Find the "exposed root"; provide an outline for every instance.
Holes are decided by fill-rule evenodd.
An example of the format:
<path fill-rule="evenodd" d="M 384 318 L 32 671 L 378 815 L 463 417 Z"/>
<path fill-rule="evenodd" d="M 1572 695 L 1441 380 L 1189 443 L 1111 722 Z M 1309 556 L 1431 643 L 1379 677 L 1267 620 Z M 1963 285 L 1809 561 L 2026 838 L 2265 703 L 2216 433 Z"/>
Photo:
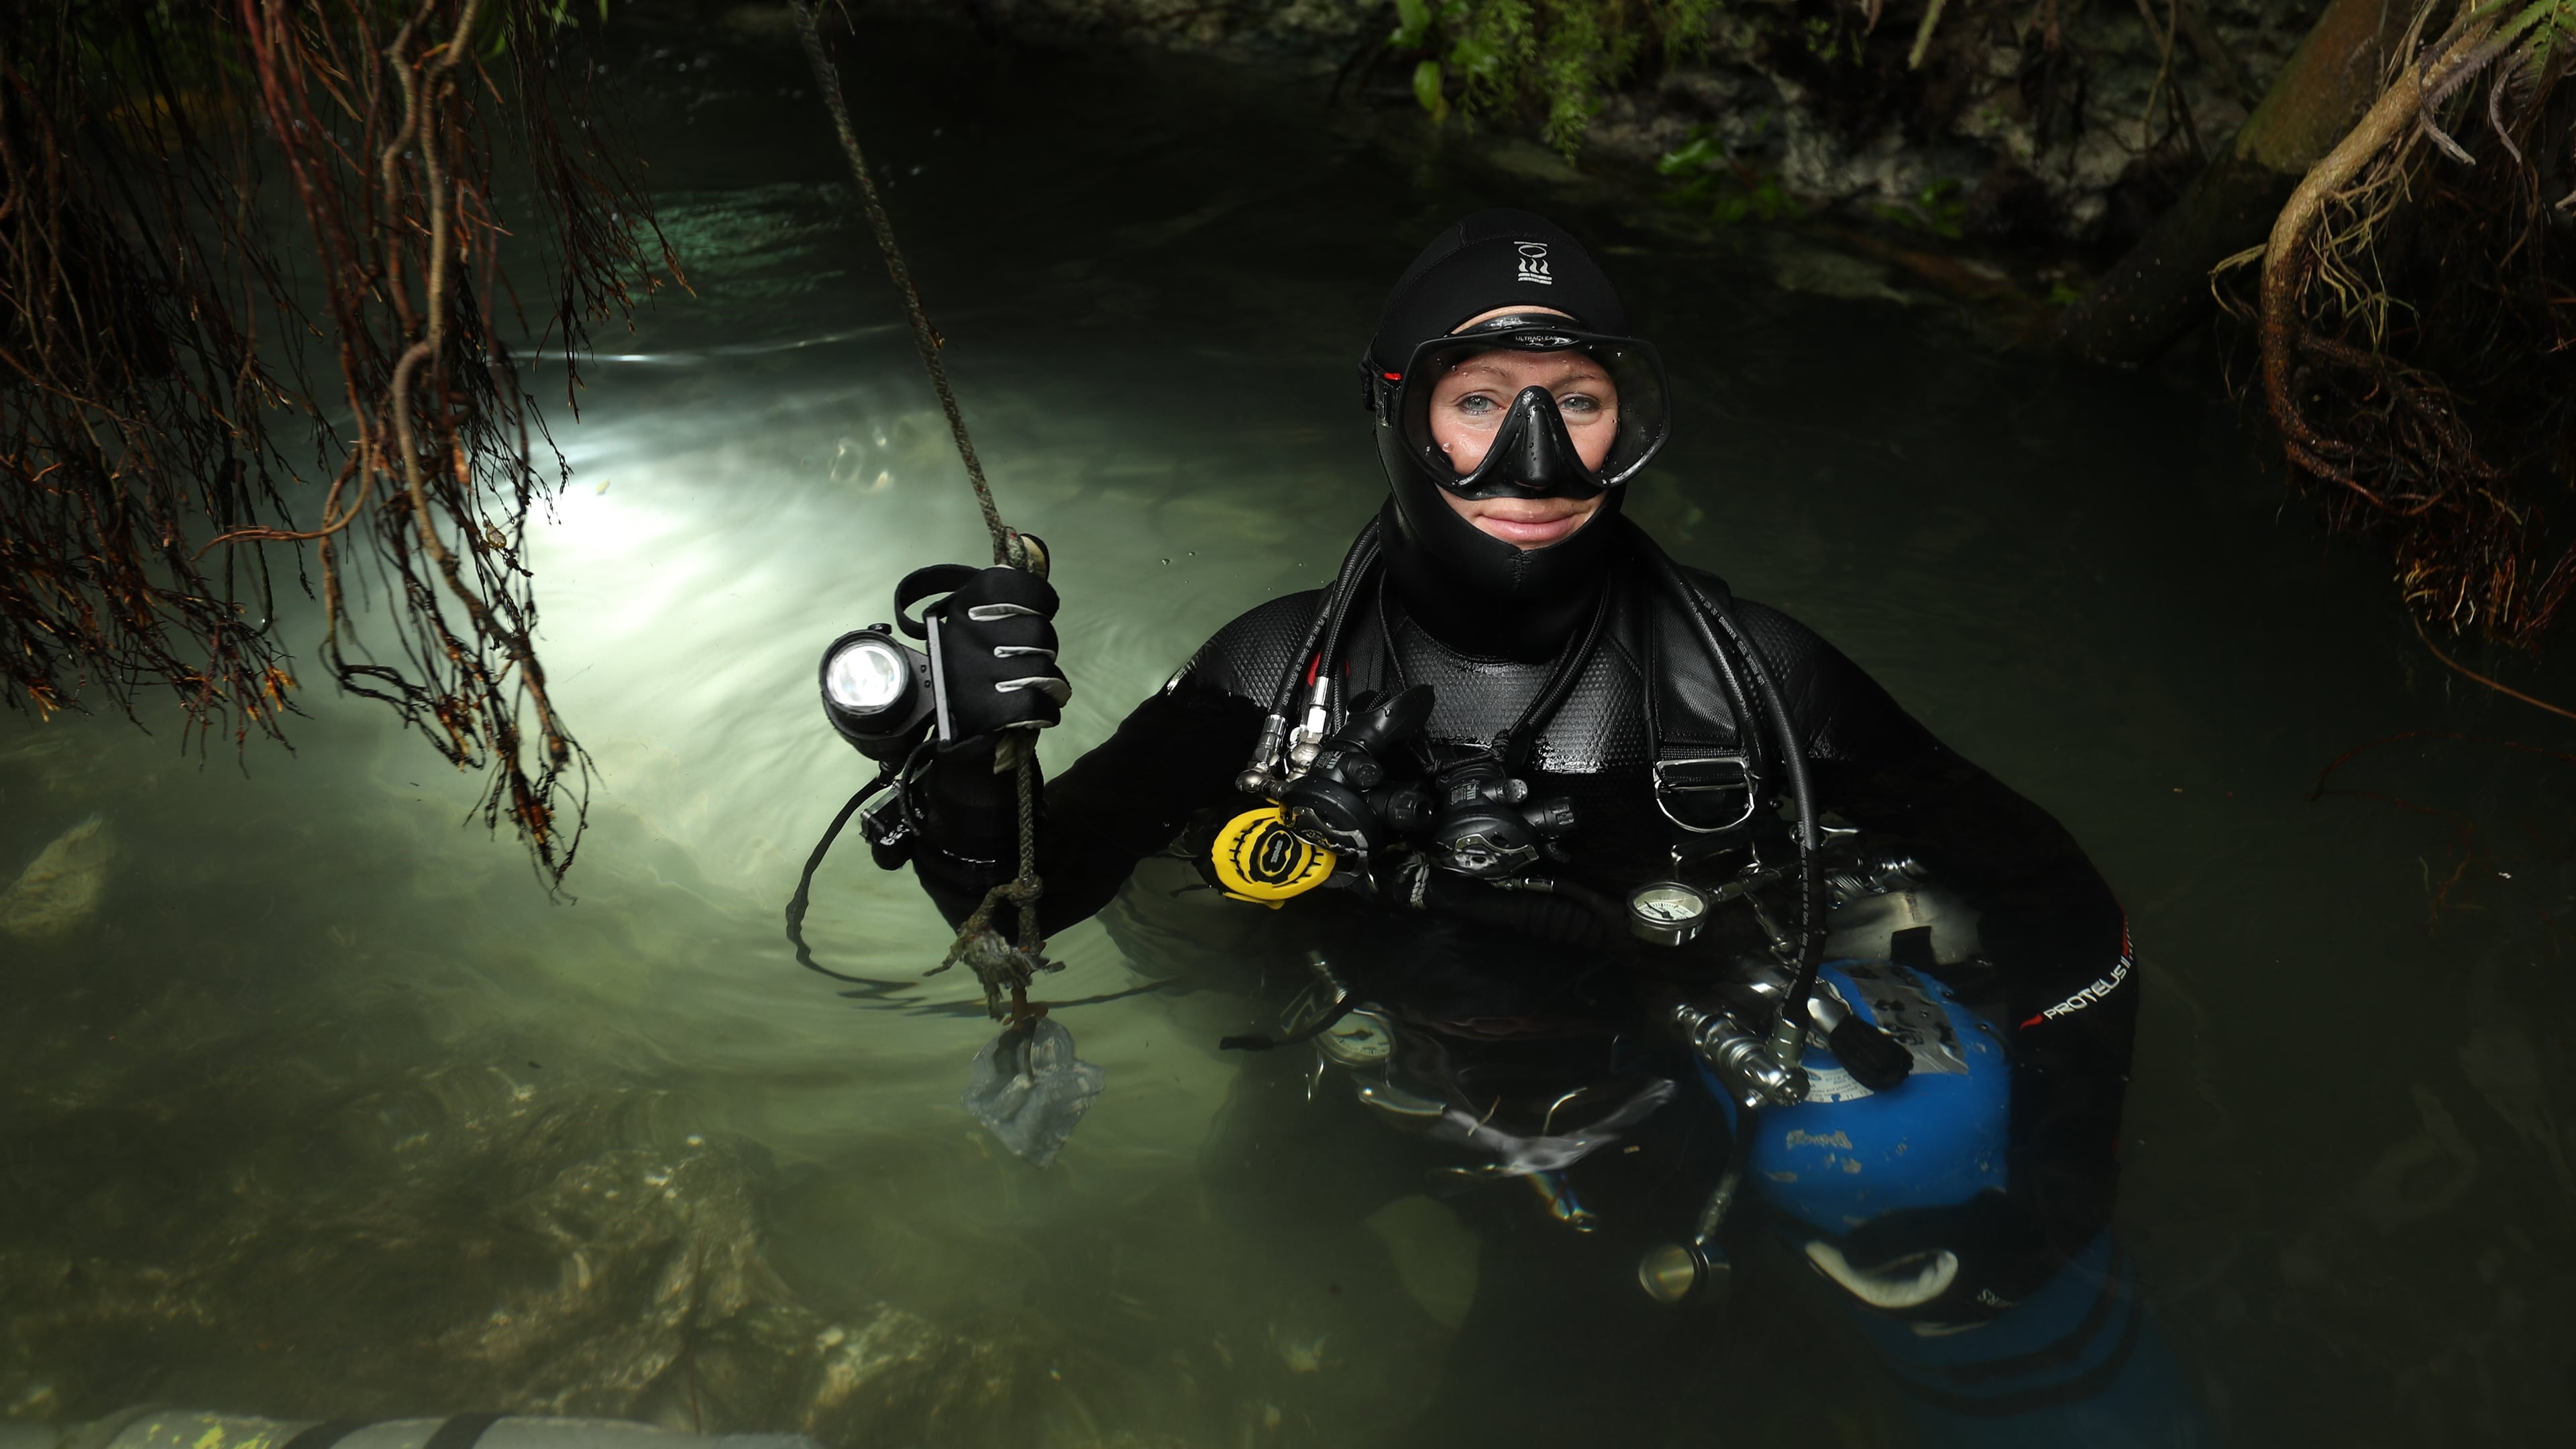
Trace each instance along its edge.
<path fill-rule="evenodd" d="M 2452 670 L 2492 691 L 2559 716 L 2576 721 L 2576 712 L 2522 692 L 2458 663 L 2446 654 L 2425 635 L 2419 621 L 2417 628 L 2419 637 L 2436 660 Z"/>
<path fill-rule="evenodd" d="M 2559 92 L 2576 4 L 2561 0 L 2524 5 L 2433 0 L 2422 9 L 2378 100 L 2294 192 L 2263 247 L 2257 311 L 2261 391 L 2294 473 L 2321 492 L 2330 523 L 2387 536 L 2401 593 L 2420 622 L 2527 646 L 2546 633 L 2576 582 L 2576 552 L 2549 530 L 2546 505 L 2576 477 L 2576 283 L 2576 253 L 2540 203 L 2541 164 L 2559 165 L 2576 133 Z M 2421 38 L 2446 8 L 2451 18 L 2431 42 Z M 2461 114 L 2485 121 L 2474 130 L 2457 124 Z"/>
<path fill-rule="evenodd" d="M 17 376 L 0 394 L 0 663 L 17 702 L 50 712 L 96 690 L 131 716 L 147 683 L 172 686 L 200 742 L 228 722 L 238 745 L 253 727 L 276 735 L 294 682 L 272 628 L 268 544 L 313 545 L 326 621 L 322 658 L 342 687 L 386 703 L 457 766 L 488 771 L 486 822 L 512 821 L 550 885 L 572 864 L 586 804 L 587 760 L 553 702 L 534 644 L 537 606 L 523 554 L 529 510 L 562 482 L 493 306 L 511 292 L 497 265 L 505 229 L 489 185 L 497 132 L 528 156 L 536 198 L 515 231 L 550 234 L 559 271 L 535 341 L 576 357 L 587 327 L 625 312 L 631 286 L 649 287 L 650 208 L 596 139 L 564 8 L 485 0 L 102 0 L 0 8 L 0 365 Z M 263 208 L 262 176 L 282 175 L 306 228 L 321 306 L 308 313 Z M 304 471 L 281 439 L 311 435 L 327 490 L 312 526 L 298 527 L 278 484 Z M 314 343 L 338 365 L 336 396 L 310 385 L 298 349 L 273 366 L 262 332 Z M 356 636 L 351 606 L 379 587 L 389 602 L 381 655 Z M 346 409 L 347 437 L 320 421 Z"/>

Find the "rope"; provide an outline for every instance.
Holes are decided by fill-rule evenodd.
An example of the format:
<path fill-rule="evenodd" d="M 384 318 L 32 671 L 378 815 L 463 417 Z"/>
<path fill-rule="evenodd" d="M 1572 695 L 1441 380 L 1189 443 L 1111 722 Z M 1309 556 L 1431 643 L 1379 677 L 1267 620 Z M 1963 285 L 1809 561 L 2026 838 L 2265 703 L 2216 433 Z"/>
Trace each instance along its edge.
<path fill-rule="evenodd" d="M 963 961 L 984 986 L 988 1011 L 997 1019 L 1005 1019 L 1001 996 L 1008 989 L 1008 1019 L 1016 1029 L 1043 1015 L 1046 1008 L 1029 1004 L 1025 990 L 1035 971 L 1054 966 L 1043 959 L 1037 912 L 1044 886 L 1036 868 L 1036 754 L 1033 739 L 1013 736 L 998 747 L 1013 754 L 1009 764 L 1016 778 L 1019 853 L 1016 877 L 992 888 L 961 924 L 956 939 L 935 974 Z M 855 180 L 874 239 L 903 303 L 919 355 L 944 413 L 992 543 L 994 565 L 1043 569 L 1016 532 L 1003 524 L 942 362 L 943 339 L 930 322 L 898 245 L 848 113 L 837 72 L 822 43 L 812 0 L 792 0 L 791 10 L 799 38 Z M 1006 900 L 1016 905 L 1019 927 L 1016 946 L 1005 946 L 989 926 L 994 910 Z"/>
<path fill-rule="evenodd" d="M 1042 888 L 1035 863 L 1035 773 L 1034 750 L 1024 741 L 1021 758 L 1015 768 L 1018 801 L 1019 865 L 1017 880 L 1020 923 L 1020 949 L 1035 953 L 1043 944 L 1037 929 L 1036 907 Z"/>
<path fill-rule="evenodd" d="M 905 308 L 919 354 L 942 407 L 992 541 L 995 565 L 1019 564 L 1014 533 L 1002 522 L 940 358 L 944 339 L 931 324 L 901 253 L 847 111 L 837 72 L 823 46 L 811 0 L 794 0 L 792 10 L 799 36 L 860 192 L 872 233 Z"/>

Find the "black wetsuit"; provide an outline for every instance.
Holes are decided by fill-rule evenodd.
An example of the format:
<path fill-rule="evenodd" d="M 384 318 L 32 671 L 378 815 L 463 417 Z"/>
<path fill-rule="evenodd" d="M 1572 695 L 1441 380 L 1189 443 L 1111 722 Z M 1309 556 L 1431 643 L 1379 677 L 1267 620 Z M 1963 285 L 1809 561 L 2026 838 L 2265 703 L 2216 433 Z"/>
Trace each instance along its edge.
<path fill-rule="evenodd" d="M 2116 1173 L 2116 1141 L 2135 1018 L 2122 912 L 2072 837 L 2046 813 L 1940 742 L 1850 660 L 1780 611 L 1738 599 L 1732 607 L 1777 680 L 1809 758 L 1819 807 L 1921 863 L 1976 907 L 1991 1014 L 2014 1027 L 2010 1191 L 1925 1231 L 1938 1240 L 1973 1234 L 1989 1246 L 1940 1311 L 1954 1322 L 1980 1289 L 2014 1300 L 2107 1225 Z M 1387 581 L 1360 598 L 1345 634 L 1346 697 L 1408 683 L 1434 687 L 1433 740 L 1460 747 L 1488 744 L 1540 687 L 1556 651 L 1606 587 L 1613 593 L 1600 644 L 1530 756 L 1532 794 L 1569 796 L 1578 818 L 1560 874 L 1617 901 L 1637 884 L 1673 875 L 1674 832 L 1655 806 L 1649 776 L 1660 738 L 1688 731 L 1668 716 L 1683 712 L 1726 733 L 1732 721 L 1706 661 L 1630 568 L 1605 567 L 1593 587 L 1535 610 L 1479 604 L 1438 618 L 1454 597 L 1406 557 L 1389 511 Z M 1563 898 L 1494 892 L 1459 881 L 1425 911 L 1325 888 L 1287 902 L 1280 924 L 1377 947 L 1360 965 L 1368 997 L 1465 1051 L 1553 1055 L 1572 1076 L 1635 1069 L 1638 1056 L 1679 1051 L 1651 1022 L 1656 1007 L 1763 945 L 1748 917 L 1731 918 L 1694 946 L 1664 956 L 1567 946 L 1585 933 Z M 1318 592 L 1273 599 L 1228 624 L 1108 739 L 1046 785 L 1040 840 L 1044 929 L 1054 933 L 1110 904 L 1136 865 L 1196 827 L 1257 805 L 1235 787 L 1278 681 L 1317 614 Z M 908 851 L 925 886 L 954 921 L 1009 871 L 1014 825 L 1007 784 L 970 754 L 935 766 L 920 793 L 927 835 Z M 1722 582 L 1693 574 L 1704 595 L 1726 598 Z"/>

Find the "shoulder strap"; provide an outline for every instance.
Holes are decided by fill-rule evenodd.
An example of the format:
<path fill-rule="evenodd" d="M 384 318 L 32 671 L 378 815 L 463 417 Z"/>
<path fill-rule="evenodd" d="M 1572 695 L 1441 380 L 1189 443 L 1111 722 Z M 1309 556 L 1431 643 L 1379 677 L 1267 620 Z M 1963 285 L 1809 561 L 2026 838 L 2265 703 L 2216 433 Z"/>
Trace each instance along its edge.
<path fill-rule="evenodd" d="M 1646 705 L 1653 742 L 1652 787 L 1655 806 L 1673 828 L 1676 863 L 1745 845 L 1777 823 L 1764 808 L 1776 802 L 1775 775 L 1762 730 L 1745 724 L 1752 717 L 1744 664 L 1723 641 L 1714 655 L 1668 591 L 1650 587 L 1639 590 L 1640 657 L 1646 662 Z M 1682 574 L 1698 604 L 1713 588 L 1719 602 L 1729 597 L 1723 580 Z M 1641 550 L 1658 547 L 1632 524 L 1632 541 Z"/>

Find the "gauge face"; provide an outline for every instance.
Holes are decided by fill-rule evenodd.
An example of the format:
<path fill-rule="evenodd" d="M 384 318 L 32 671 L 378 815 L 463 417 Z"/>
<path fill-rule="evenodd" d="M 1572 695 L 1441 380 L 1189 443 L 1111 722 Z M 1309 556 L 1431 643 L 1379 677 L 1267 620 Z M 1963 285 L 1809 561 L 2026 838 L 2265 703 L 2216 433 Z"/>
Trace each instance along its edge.
<path fill-rule="evenodd" d="M 1318 1048 L 1328 1059 L 1346 1067 L 1358 1067 L 1385 1061 L 1392 1055 L 1394 1047 L 1392 1028 L 1383 1016 L 1364 1008 L 1352 1010 L 1316 1040 Z"/>
<path fill-rule="evenodd" d="M 1694 887 L 1676 882 L 1656 882 L 1639 887 L 1629 898 L 1631 932 L 1645 940 L 1668 946 L 1683 945 L 1694 939 L 1705 925 L 1710 904 L 1706 894 Z"/>
<path fill-rule="evenodd" d="M 1696 921 L 1706 910 L 1705 898 L 1697 891 L 1682 885 L 1660 885 L 1643 888 L 1631 898 L 1631 909 L 1644 920 L 1663 925 L 1681 925 Z"/>

